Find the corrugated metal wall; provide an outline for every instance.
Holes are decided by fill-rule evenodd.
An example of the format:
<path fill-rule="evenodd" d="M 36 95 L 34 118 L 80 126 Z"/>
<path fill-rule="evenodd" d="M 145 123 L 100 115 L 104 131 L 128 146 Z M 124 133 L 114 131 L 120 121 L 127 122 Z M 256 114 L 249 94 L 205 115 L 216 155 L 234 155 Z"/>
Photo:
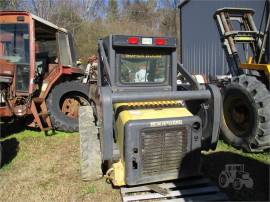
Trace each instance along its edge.
<path fill-rule="evenodd" d="M 263 9 L 265 4 L 265 0 L 188 0 L 190 1 L 185 0 L 180 3 L 180 62 L 183 63 L 190 73 L 195 74 L 214 75 L 223 75 L 228 73 L 228 66 L 220 40 L 218 30 L 213 17 L 216 10 L 220 8 L 228 7 L 251 8 L 255 10 L 254 20 L 258 28 L 261 21 Z"/>

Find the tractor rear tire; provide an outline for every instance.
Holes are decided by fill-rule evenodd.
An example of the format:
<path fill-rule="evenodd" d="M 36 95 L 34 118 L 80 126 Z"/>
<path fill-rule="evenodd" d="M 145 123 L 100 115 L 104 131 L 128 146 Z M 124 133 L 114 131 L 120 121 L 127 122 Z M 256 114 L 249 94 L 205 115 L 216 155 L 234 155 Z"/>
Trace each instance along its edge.
<path fill-rule="evenodd" d="M 241 148 L 249 152 L 259 152 L 270 147 L 270 96 L 269 92 L 264 84 L 253 76 L 241 75 L 233 78 L 231 83 L 227 85 L 223 90 L 223 107 L 221 119 L 221 133 L 225 141 L 237 148 Z"/>
<path fill-rule="evenodd" d="M 78 117 L 79 110 L 79 106 L 84 105 L 90 105 L 89 98 L 88 99 L 89 88 L 88 86 L 78 81 L 72 80 L 74 81 L 67 81 L 57 84 L 52 90 L 46 100 L 47 105 L 51 120 L 53 128 L 57 130 L 68 132 L 74 132 L 79 130 Z M 70 101 L 71 103 L 67 108 L 67 112 L 63 110 L 65 101 Z M 70 115 L 71 113 L 75 116 Z M 70 110 L 70 114 L 68 110 Z"/>
<path fill-rule="evenodd" d="M 95 120 L 92 107 L 90 106 L 82 106 L 81 108 L 80 106 L 79 121 L 80 143 L 81 165 L 81 172 L 82 180 L 86 181 L 90 181 L 97 180 L 101 178 L 102 178 L 102 164 L 101 155 L 100 142 L 98 138 L 98 130 L 95 124 Z"/>

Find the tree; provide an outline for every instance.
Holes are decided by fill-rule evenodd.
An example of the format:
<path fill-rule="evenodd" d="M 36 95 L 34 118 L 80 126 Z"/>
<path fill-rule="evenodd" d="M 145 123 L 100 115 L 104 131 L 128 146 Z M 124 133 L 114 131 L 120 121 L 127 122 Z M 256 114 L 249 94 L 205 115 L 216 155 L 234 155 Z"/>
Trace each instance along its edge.
<path fill-rule="evenodd" d="M 0 3 L 0 8 L 1 8 L 0 10 L 18 10 L 20 6 L 19 0 L 1 0 Z"/>
<path fill-rule="evenodd" d="M 53 0 L 30 0 L 28 6 L 28 10 L 34 14 L 38 16 L 47 20 L 51 17 L 56 10 L 57 4 L 57 2 Z"/>
<path fill-rule="evenodd" d="M 116 0 L 109 0 L 108 4 L 107 15 L 107 19 L 110 21 L 114 21 L 118 19 L 118 5 Z"/>
<path fill-rule="evenodd" d="M 49 18 L 50 21 L 61 27 L 63 27 L 70 31 L 73 35 L 78 31 L 84 22 L 80 15 L 81 14 L 77 12 L 76 5 L 72 4 L 71 2 L 67 3 L 67 1 L 63 1 L 58 7 L 55 13 L 52 14 Z"/>
<path fill-rule="evenodd" d="M 168 35 L 176 37 L 177 35 L 177 18 L 178 20 L 177 13 L 177 7 L 178 1 L 176 0 L 162 0 L 159 5 L 159 9 L 160 27 L 160 31 L 166 35 Z"/>

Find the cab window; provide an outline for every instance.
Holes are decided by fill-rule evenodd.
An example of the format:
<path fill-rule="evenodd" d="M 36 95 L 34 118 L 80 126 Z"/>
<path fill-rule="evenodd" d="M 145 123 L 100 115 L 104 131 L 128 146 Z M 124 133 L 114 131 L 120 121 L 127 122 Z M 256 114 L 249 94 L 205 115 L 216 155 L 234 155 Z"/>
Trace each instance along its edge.
<path fill-rule="evenodd" d="M 125 53 L 123 54 L 119 54 L 119 71 L 120 83 L 125 84 L 146 84 L 151 83 L 162 84 L 167 82 L 168 78 L 168 72 L 170 65 L 170 55 L 156 54 L 133 54 Z"/>

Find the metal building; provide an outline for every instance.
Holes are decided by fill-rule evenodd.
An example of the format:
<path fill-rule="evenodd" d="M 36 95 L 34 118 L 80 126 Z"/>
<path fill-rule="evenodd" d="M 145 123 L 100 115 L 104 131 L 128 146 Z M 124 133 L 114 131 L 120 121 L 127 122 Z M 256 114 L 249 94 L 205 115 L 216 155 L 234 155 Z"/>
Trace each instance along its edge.
<path fill-rule="evenodd" d="M 251 8 L 255 10 L 255 14 L 254 19 L 258 29 L 260 24 L 262 23 L 262 29 L 265 25 L 267 20 L 263 16 L 263 12 L 266 0 L 193 0 L 181 0 L 179 5 L 180 19 L 180 61 L 189 72 L 193 74 L 202 74 L 209 76 L 224 75 L 228 73 L 228 67 L 224 52 L 220 40 L 218 30 L 213 17 L 214 14 L 217 9 L 225 7 Z M 270 55 L 269 50 L 270 43 L 268 38 L 268 55 Z M 267 11 L 269 14 L 269 4 L 267 7 Z"/>

